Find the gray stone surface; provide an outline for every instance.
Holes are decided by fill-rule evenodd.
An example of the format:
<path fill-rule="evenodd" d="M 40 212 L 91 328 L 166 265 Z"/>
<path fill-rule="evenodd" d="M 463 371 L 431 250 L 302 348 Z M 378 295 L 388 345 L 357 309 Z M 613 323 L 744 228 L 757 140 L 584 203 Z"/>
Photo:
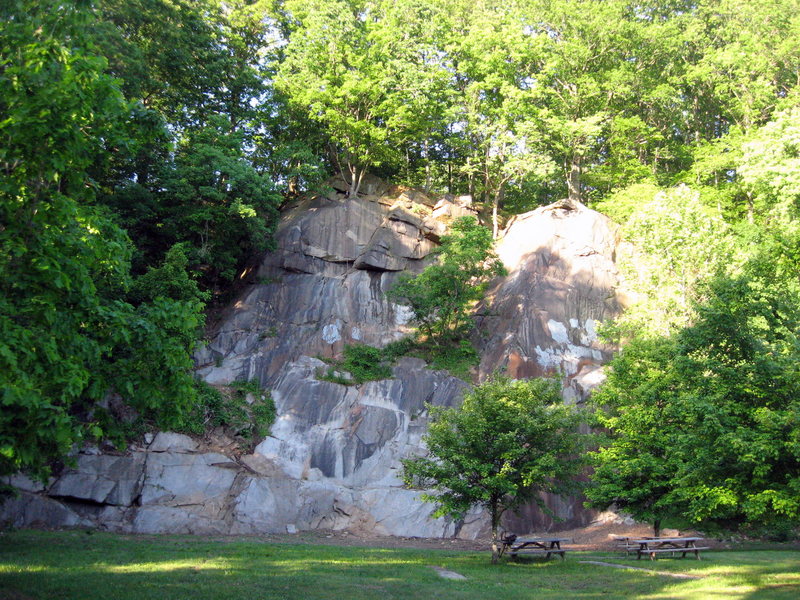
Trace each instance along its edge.
<path fill-rule="evenodd" d="M 44 491 L 47 486 L 40 481 L 32 479 L 29 477 L 21 473 L 10 476 L 0 477 L 0 482 L 10 485 L 19 490 L 36 493 Z M 52 479 L 48 484 L 52 483 Z"/>
<path fill-rule="evenodd" d="M 77 466 L 64 472 L 49 489 L 50 496 L 117 506 L 131 506 L 137 498 L 141 490 L 144 471 L 144 454 L 135 453 L 129 456 L 95 455 L 77 455 Z"/>
<path fill-rule="evenodd" d="M 166 453 L 150 453 L 147 458 L 144 481 L 141 494 L 141 505 L 159 505 L 189 509 L 194 513 L 216 518 L 224 512 L 232 486 L 237 475 L 237 471 L 227 467 L 232 461 L 224 455 L 215 453 L 189 454 Z"/>
<path fill-rule="evenodd" d="M 617 229 L 610 220 L 578 203 L 563 201 L 516 217 L 509 225 L 498 245 L 497 252 L 509 272 L 508 276 L 499 280 L 489 292 L 490 301 L 481 309 L 486 316 L 480 319 L 476 338 L 482 347 L 481 373 L 484 377 L 499 367 L 505 368 L 511 377 L 530 377 L 561 372 L 565 378 L 565 400 L 580 401 L 603 379 L 598 367 L 610 359 L 613 349 L 598 340 L 597 329 L 602 322 L 619 314 L 622 308 L 615 293 L 621 279 L 614 262 L 617 241 Z"/>
<path fill-rule="evenodd" d="M 345 344 L 358 342 L 381 346 L 408 333 L 409 308 L 389 302 L 385 295 L 401 270 L 419 271 L 426 265 L 435 244 L 453 218 L 474 213 L 468 199 L 441 198 L 437 203 L 418 191 L 389 187 L 369 177 L 357 199 L 345 199 L 341 180 L 325 196 L 304 200 L 285 213 L 277 234 L 277 250 L 264 258 L 252 283 L 224 315 L 208 345 L 196 357 L 201 375 L 212 385 L 255 379 L 272 394 L 278 414 L 269 436 L 244 455 L 215 451 L 227 445 L 162 431 L 124 456 L 80 454 L 76 468 L 63 473 L 46 487 L 25 484 L 30 492 L 0 508 L 0 518 L 15 525 L 90 526 L 142 533 L 251 534 L 325 528 L 403 536 L 476 538 L 487 534 L 487 517 L 477 509 L 460 522 L 432 518 L 433 505 L 420 502 L 420 492 L 403 487 L 401 458 L 425 453 L 422 437 L 427 429 L 427 405 L 458 406 L 467 384 L 443 372 L 430 370 L 418 359 L 404 358 L 394 366 L 392 379 L 347 386 L 319 379 L 329 366 L 317 357 L 339 356 Z M 517 217 L 506 230 L 498 251 L 510 274 L 495 284 L 477 325 L 476 341 L 482 348 L 481 377 L 503 367 L 513 376 L 526 377 L 560 370 L 565 376 L 567 401 L 581 401 L 602 378 L 601 366 L 611 352 L 596 339 L 597 324 L 617 313 L 614 227 L 602 216 L 579 205 L 560 203 Z M 569 525 L 579 525 L 588 517 L 578 498 L 543 497 L 546 504 Z M 530 506 L 506 526 L 520 533 L 553 526 L 551 518 Z"/>
<path fill-rule="evenodd" d="M 25 492 L 21 492 L 18 497 L 9 499 L 0 505 L 0 525 L 18 528 L 27 527 L 42 527 L 46 528 L 65 527 L 88 527 L 93 525 L 92 521 L 82 517 L 63 503 L 46 496 Z"/>
<path fill-rule="evenodd" d="M 172 432 L 158 432 L 148 446 L 148 450 L 152 452 L 185 452 L 183 453 L 194 452 L 198 447 L 198 443 L 189 436 Z"/>

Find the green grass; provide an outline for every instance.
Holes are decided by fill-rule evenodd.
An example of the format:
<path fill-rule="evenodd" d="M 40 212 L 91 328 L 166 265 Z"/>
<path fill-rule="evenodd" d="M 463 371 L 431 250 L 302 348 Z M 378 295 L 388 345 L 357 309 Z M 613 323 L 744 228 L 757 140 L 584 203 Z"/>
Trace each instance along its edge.
<path fill-rule="evenodd" d="M 800 551 L 706 551 L 703 560 L 661 559 L 652 563 L 603 553 L 572 553 L 562 560 L 490 564 L 488 552 L 359 548 L 293 543 L 266 543 L 254 538 L 209 538 L 181 536 L 126 536 L 102 533 L 17 531 L 0 534 L 0 600 L 56 599 L 61 600 L 224 599 L 338 599 L 369 600 L 454 598 L 459 599 L 524 599 L 549 600 L 613 598 L 661 599 L 796 600 L 800 595 Z M 599 560 L 699 576 L 699 580 L 680 580 L 660 575 L 582 564 L 579 560 Z M 466 582 L 439 578 L 432 565 L 465 574 Z"/>

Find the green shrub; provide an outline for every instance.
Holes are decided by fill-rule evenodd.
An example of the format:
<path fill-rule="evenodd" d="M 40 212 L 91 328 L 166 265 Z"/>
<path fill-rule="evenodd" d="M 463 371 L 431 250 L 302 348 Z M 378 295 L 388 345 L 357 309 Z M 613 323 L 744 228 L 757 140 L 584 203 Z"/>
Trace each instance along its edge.
<path fill-rule="evenodd" d="M 467 381 L 472 380 L 472 371 L 479 363 L 480 357 L 469 340 L 449 340 L 443 343 L 430 340 L 420 341 L 412 337 L 406 337 L 391 343 L 382 349 L 364 345 L 345 345 L 342 359 L 316 357 L 331 366 L 317 374 L 317 379 L 344 385 L 353 385 L 376 380 L 387 379 L 393 376 L 391 366 L 402 356 L 412 356 L 423 360 L 435 369 L 448 371 L 452 375 Z M 344 377 L 341 373 L 349 373 L 351 378 Z"/>
<path fill-rule="evenodd" d="M 372 380 L 377 380 L 391 378 L 392 374 L 391 368 L 388 364 L 381 349 L 365 345 L 347 345 L 344 349 L 344 358 L 341 365 L 343 369 L 349 372 L 357 383 L 361 383 Z"/>
<path fill-rule="evenodd" d="M 190 416 L 183 421 L 179 430 L 188 433 L 199 435 L 214 427 L 223 427 L 232 435 L 248 440 L 253 440 L 267 436 L 269 429 L 274 422 L 276 415 L 274 403 L 269 393 L 261 388 L 257 381 L 237 381 L 224 388 L 219 389 L 201 380 L 196 381 L 198 402 Z M 248 393 L 256 397 L 250 405 L 247 401 Z"/>
<path fill-rule="evenodd" d="M 480 356 L 469 340 L 460 340 L 458 343 L 433 347 L 427 347 L 427 359 L 434 368 L 442 370 L 447 370 L 453 376 L 469 381 L 472 377 L 472 369 L 478 365 L 480 361 Z"/>
<path fill-rule="evenodd" d="M 361 344 L 356 345 L 346 345 L 343 352 L 343 358 L 339 360 L 320 358 L 332 366 L 323 374 L 318 376 L 319 379 L 345 385 L 360 384 L 369 381 L 392 378 L 391 364 L 393 361 L 388 358 L 382 349 Z M 348 379 L 338 374 L 339 370 L 350 374 L 353 379 Z"/>

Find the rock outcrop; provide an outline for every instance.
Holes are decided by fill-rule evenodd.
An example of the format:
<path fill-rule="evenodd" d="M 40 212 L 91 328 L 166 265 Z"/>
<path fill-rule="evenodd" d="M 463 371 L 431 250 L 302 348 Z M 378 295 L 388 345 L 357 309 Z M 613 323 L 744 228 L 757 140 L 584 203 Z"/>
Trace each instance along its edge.
<path fill-rule="evenodd" d="M 183 435 L 162 432 L 119 457 L 87 450 L 77 456 L 77 465 L 43 486 L 15 478 L 23 496 L 0 507 L 0 518 L 15 525 L 90 526 L 132 532 L 217 533 L 289 532 L 320 528 L 347 529 L 388 535 L 474 538 L 486 532 L 487 521 L 477 512 L 461 522 L 431 518 L 433 507 L 420 501 L 419 492 L 402 487 L 400 459 L 424 451 L 420 440 L 426 429 L 426 404 L 456 406 L 467 384 L 443 372 L 430 370 L 418 359 L 404 358 L 394 366 L 392 379 L 348 386 L 319 379 L 326 365 L 318 358 L 336 356 L 348 342 L 382 346 L 408 333 L 409 310 L 384 296 L 402 270 L 417 272 L 424 268 L 449 219 L 474 212 L 466 199 L 444 198 L 435 203 L 417 191 L 389 187 L 375 179 L 368 179 L 358 199 L 348 199 L 336 191 L 302 201 L 286 211 L 276 236 L 277 249 L 264 258 L 250 286 L 222 319 L 216 333 L 197 358 L 199 373 L 212 385 L 254 379 L 271 392 L 279 414 L 269 436 L 247 455 L 215 450 Z M 475 339 L 482 350 L 481 375 L 503 368 L 514 376 L 524 377 L 559 371 L 565 376 L 567 401 L 581 401 L 610 353 L 596 338 L 596 325 L 620 309 L 615 299 L 614 230 L 604 217 L 581 206 L 561 203 L 517 217 L 506 231 L 498 251 L 510 274 L 496 283 L 481 313 Z M 584 524 L 589 516 L 574 499 L 545 499 L 568 526 Z M 532 511 L 513 527 L 518 531 L 550 526 L 550 519 Z"/>
<path fill-rule="evenodd" d="M 564 395 L 566 401 L 582 401 L 601 380 L 600 366 L 609 360 L 613 349 L 598 339 L 597 329 L 601 323 L 618 315 L 622 308 L 616 292 L 620 279 L 614 260 L 618 241 L 616 228 L 609 219 L 577 202 L 563 201 L 518 216 L 510 223 L 497 246 L 498 255 L 508 270 L 508 276 L 499 280 L 489 292 L 479 320 L 477 341 L 481 349 L 481 374 L 485 376 L 498 368 L 504 369 L 511 377 L 524 378 L 559 373 L 564 377 Z"/>

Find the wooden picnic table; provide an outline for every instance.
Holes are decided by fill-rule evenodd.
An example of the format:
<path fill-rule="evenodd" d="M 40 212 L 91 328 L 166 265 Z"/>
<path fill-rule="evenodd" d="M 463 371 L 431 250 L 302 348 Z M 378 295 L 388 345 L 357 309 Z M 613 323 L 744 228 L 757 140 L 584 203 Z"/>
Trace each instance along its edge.
<path fill-rule="evenodd" d="M 503 547 L 501 550 L 501 554 L 507 550 L 513 559 L 520 554 L 543 554 L 548 560 L 552 554 L 560 555 L 564 560 L 566 549 L 561 549 L 561 542 L 571 541 L 571 538 L 546 537 L 518 537 L 510 541 L 503 540 Z"/>
<path fill-rule="evenodd" d="M 705 540 L 704 538 L 696 537 L 672 537 L 670 538 L 650 538 L 631 540 L 631 543 L 639 545 L 637 552 L 637 560 L 641 558 L 643 554 L 649 555 L 651 560 L 654 560 L 657 553 L 669 552 L 674 553 L 680 552 L 685 559 L 687 553 L 693 553 L 698 560 L 700 560 L 699 551 L 710 549 L 706 546 L 697 546 L 697 542 Z"/>

